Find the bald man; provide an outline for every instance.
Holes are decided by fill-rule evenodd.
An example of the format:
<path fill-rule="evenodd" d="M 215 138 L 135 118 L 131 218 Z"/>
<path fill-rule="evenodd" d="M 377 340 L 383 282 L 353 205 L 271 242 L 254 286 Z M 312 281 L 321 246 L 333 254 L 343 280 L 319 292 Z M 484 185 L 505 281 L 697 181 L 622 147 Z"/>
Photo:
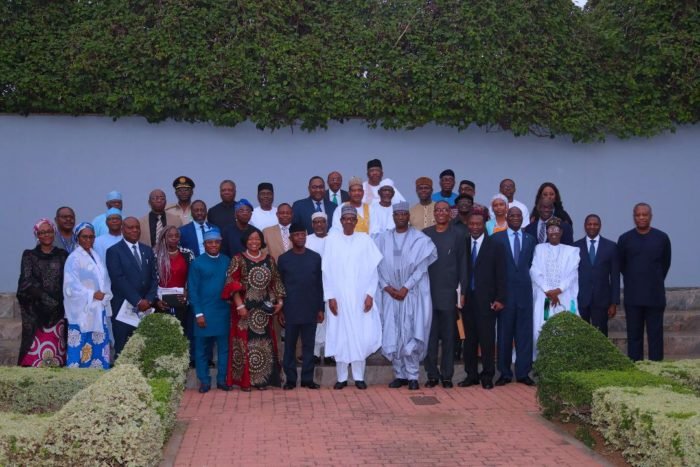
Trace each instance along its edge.
<path fill-rule="evenodd" d="M 155 248 L 158 233 L 164 228 L 169 225 L 173 225 L 179 228 L 183 225 L 180 217 L 170 213 L 166 213 L 165 209 L 167 202 L 165 192 L 160 189 L 154 189 L 149 195 L 148 203 L 151 209 L 150 212 L 138 220 L 141 227 L 140 241 L 145 244 Z"/>

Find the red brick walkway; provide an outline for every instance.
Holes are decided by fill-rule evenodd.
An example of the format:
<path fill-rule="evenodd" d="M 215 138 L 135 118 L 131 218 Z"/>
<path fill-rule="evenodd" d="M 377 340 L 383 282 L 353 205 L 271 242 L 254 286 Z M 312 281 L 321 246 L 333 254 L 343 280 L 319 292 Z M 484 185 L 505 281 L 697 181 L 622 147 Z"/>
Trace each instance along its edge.
<path fill-rule="evenodd" d="M 187 425 L 175 462 L 177 466 L 272 465 L 356 465 L 366 467 L 374 465 L 476 465 L 569 466 L 600 465 L 600 460 L 592 455 L 586 448 L 554 430 L 539 416 L 534 389 L 517 383 L 489 391 L 480 388 L 426 389 L 415 391 L 389 389 L 385 386 L 371 386 L 363 392 L 351 385 L 339 392 L 326 387 L 316 391 L 300 388 L 290 391 L 274 390 L 246 393 L 235 390 L 229 394 L 215 389 L 204 396 L 193 390 L 186 391 L 178 418 Z M 431 405 L 416 405 L 414 396 L 435 396 L 439 403 Z"/>

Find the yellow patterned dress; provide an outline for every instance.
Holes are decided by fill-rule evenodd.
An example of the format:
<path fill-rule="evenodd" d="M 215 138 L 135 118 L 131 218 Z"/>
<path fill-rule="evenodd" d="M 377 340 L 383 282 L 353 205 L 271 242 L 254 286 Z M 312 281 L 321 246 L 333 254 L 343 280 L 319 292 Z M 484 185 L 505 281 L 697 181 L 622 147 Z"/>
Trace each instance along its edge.
<path fill-rule="evenodd" d="M 231 261 L 227 274 L 227 279 L 223 295 L 229 298 L 234 292 L 239 292 L 243 298 L 249 313 L 247 318 L 241 319 L 232 304 L 230 342 L 229 370 L 226 384 L 239 386 L 244 389 L 252 387 L 280 386 L 280 368 L 276 338 L 273 323 L 274 318 L 271 314 L 272 304 L 286 295 L 274 260 L 268 255 L 257 263 L 238 253 Z"/>

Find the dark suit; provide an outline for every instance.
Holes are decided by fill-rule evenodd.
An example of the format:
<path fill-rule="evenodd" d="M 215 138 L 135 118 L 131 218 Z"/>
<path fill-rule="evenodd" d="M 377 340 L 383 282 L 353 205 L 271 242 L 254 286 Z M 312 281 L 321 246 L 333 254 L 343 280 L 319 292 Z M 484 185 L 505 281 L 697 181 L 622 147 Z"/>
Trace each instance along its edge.
<path fill-rule="evenodd" d="M 113 311 L 112 324 L 115 342 L 115 358 L 117 357 L 136 328 L 115 319 L 122 305 L 125 300 L 135 307 L 142 298 L 152 304 L 156 299 L 158 280 L 157 265 L 153 251 L 150 247 L 142 243 L 138 243 L 141 259 L 140 267 L 132 251 L 124 239 L 107 249 L 106 263 L 111 282 L 112 295 L 111 306 Z"/>
<path fill-rule="evenodd" d="M 520 229 L 520 254 L 516 261 L 510 242 L 509 230 L 499 232 L 493 235 L 493 240 L 501 245 L 505 254 L 505 263 L 507 296 L 504 309 L 498 314 L 498 369 L 502 378 L 512 379 L 512 344 L 515 339 L 516 358 L 515 375 L 518 380 L 528 377 L 532 367 L 533 345 L 533 290 L 529 272 L 537 243 L 535 239 Z"/>
<path fill-rule="evenodd" d="M 308 234 L 313 233 L 311 217 L 316 211 L 316 206 L 315 201 L 310 197 L 309 197 L 295 201 L 292 206 L 293 212 L 293 223 L 300 223 L 304 225 Z M 327 216 L 328 228 L 330 229 L 334 212 L 337 206 L 326 199 L 321 201 L 324 211 Z"/>
<path fill-rule="evenodd" d="M 502 245 L 484 234 L 484 237 L 474 264 L 472 252 L 473 238 L 467 236 L 467 284 L 466 303 L 462 311 L 466 336 L 464 348 L 465 371 L 469 381 L 491 381 L 495 373 L 494 357 L 495 345 L 495 326 L 497 314 L 491 308 L 491 304 L 495 301 L 506 304 L 506 278 L 504 253 Z M 482 369 L 481 375 L 478 374 L 478 364 L 477 351 L 481 347 Z"/>
<path fill-rule="evenodd" d="M 599 236 L 596 245 L 595 263 L 591 265 L 587 236 L 579 240 L 573 244 L 580 249 L 580 257 L 578 275 L 579 286 L 578 299 L 579 314 L 585 320 L 597 328 L 607 336 L 608 332 L 608 309 L 611 304 L 620 304 L 620 277 L 619 260 L 616 243 Z"/>
<path fill-rule="evenodd" d="M 199 252 L 199 243 L 196 230 L 202 227 L 193 220 L 179 228 L 181 238 L 180 239 L 180 245 L 192 251 L 195 257 L 198 257 L 199 255 L 204 253 L 204 251 Z M 210 230 L 212 226 L 206 222 L 203 222 L 204 231 Z"/>
<path fill-rule="evenodd" d="M 341 203 L 349 201 L 349 194 L 347 191 L 340 189 L 341 198 L 338 203 L 339 206 Z M 324 199 L 329 202 L 332 202 L 330 196 L 330 190 L 326 189 Z"/>
<path fill-rule="evenodd" d="M 572 226 L 565 222 L 561 222 L 560 226 L 562 230 L 561 243 L 567 245 L 573 245 L 573 230 Z M 535 220 L 522 229 L 523 230 L 530 235 L 539 243 L 538 238 L 538 228 L 539 220 Z M 546 243 L 549 240 L 545 240 Z"/>

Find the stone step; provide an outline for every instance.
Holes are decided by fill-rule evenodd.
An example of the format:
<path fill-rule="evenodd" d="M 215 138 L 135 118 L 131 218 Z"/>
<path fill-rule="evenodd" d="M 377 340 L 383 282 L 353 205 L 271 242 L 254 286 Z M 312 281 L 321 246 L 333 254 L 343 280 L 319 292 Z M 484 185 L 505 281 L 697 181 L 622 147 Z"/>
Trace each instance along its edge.
<path fill-rule="evenodd" d="M 664 332 L 694 332 L 700 337 L 700 309 L 694 309 L 690 310 L 666 310 L 664 313 Z M 626 329 L 626 317 L 624 309 L 618 311 L 615 317 L 609 321 L 608 326 L 609 332 L 624 332 Z"/>
<path fill-rule="evenodd" d="M 20 310 L 19 305 L 16 300 L 14 293 L 0 293 L 0 319 L 16 318 L 20 318 Z"/>
<path fill-rule="evenodd" d="M 700 358 L 700 335 L 696 332 L 672 331 L 674 332 L 664 332 L 664 358 L 674 359 L 689 358 Z M 627 353 L 627 336 L 625 331 L 619 331 L 609 332 L 609 337 L 614 344 L 625 354 Z M 646 335 L 644 344 L 646 350 Z"/>

